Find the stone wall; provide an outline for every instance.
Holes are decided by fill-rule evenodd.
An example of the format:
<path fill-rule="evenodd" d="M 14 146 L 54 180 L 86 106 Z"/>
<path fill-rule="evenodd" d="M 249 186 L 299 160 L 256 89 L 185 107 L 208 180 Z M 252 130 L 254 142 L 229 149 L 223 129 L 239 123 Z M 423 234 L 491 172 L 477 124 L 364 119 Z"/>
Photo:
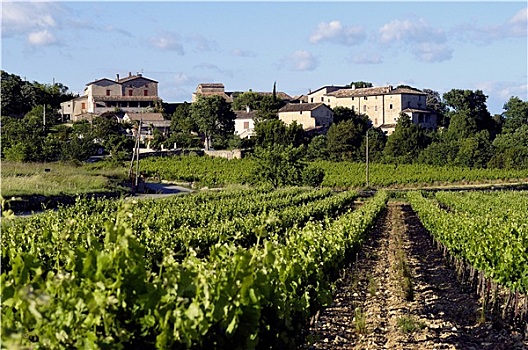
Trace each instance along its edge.
<path fill-rule="evenodd" d="M 241 149 L 236 149 L 234 150 L 206 150 L 203 152 L 207 155 L 214 157 L 220 157 L 228 159 L 240 159 L 243 157 L 243 153 Z"/>

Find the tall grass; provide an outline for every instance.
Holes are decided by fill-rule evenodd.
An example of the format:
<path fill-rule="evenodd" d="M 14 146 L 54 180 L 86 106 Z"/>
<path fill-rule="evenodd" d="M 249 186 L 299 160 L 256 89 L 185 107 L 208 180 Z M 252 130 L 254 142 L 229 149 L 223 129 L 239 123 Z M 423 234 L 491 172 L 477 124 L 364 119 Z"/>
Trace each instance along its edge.
<path fill-rule="evenodd" d="M 120 188 L 119 183 L 125 179 L 126 172 L 126 168 L 121 166 L 99 165 L 79 165 L 64 163 L 23 163 L 2 161 L 1 166 L 1 195 L 5 198 L 16 196 L 33 195 L 42 195 L 46 196 L 57 195 L 75 195 L 80 194 L 113 191 Z"/>

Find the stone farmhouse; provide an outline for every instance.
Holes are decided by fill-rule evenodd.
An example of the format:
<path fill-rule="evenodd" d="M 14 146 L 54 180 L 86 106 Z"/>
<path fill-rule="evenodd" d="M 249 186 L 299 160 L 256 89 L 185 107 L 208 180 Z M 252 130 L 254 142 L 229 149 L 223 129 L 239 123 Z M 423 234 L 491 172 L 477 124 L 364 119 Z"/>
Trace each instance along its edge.
<path fill-rule="evenodd" d="M 236 95 L 243 92 L 238 91 L 234 92 L 226 92 L 223 83 L 200 83 L 197 87 L 195 92 L 192 93 L 192 102 L 196 102 L 198 96 L 210 96 L 217 95 L 221 96 L 228 102 L 232 102 Z M 276 92 L 277 98 L 283 101 L 288 102 L 294 99 L 289 95 L 283 92 Z M 253 92 L 259 95 L 271 95 L 273 92 Z"/>
<path fill-rule="evenodd" d="M 142 74 L 133 75 L 129 72 L 127 77 L 121 79 L 117 73 L 115 80 L 104 78 L 87 83 L 83 95 L 66 102 L 61 103 L 61 115 L 74 122 L 84 120 L 92 122 L 94 117 L 109 114 L 115 116 L 119 122 L 142 122 L 141 135 L 141 141 L 147 141 L 152 138 L 153 130 L 156 129 L 165 134 L 170 130 L 170 120 L 164 120 L 162 113 L 154 112 L 156 106 L 161 104 L 161 100 L 158 96 L 158 82 L 142 76 Z"/>
<path fill-rule="evenodd" d="M 327 104 L 332 109 L 339 106 L 349 108 L 359 113 L 368 115 L 374 127 L 378 127 L 390 134 L 394 131 L 398 119 L 401 113 L 407 114 L 415 124 L 418 124 L 426 128 L 433 128 L 437 126 L 437 116 L 431 111 L 426 108 L 426 94 L 420 90 L 402 87 L 394 88 L 390 86 L 366 88 L 356 88 L 353 86 L 349 88 L 335 87 L 325 87 L 309 93 L 307 96 L 309 102 L 316 101 Z"/>
<path fill-rule="evenodd" d="M 117 73 L 115 80 L 104 78 L 87 83 L 83 95 L 66 102 L 61 103 L 61 112 L 63 116 L 73 121 L 86 119 L 91 120 L 92 116 L 100 115 L 106 112 L 113 112 L 117 111 L 137 113 L 146 112 L 152 112 L 157 104 L 161 103 L 161 99 L 158 96 L 158 82 L 154 80 L 144 77 L 140 73 L 133 75 L 129 72 L 128 76 L 121 79 Z"/>
<path fill-rule="evenodd" d="M 254 135 L 255 121 L 257 111 L 251 109 L 247 106 L 246 110 L 240 111 L 235 111 L 236 116 L 235 123 L 235 135 L 237 135 L 241 138 L 249 138 Z"/>
<path fill-rule="evenodd" d="M 278 110 L 278 115 L 280 120 L 289 125 L 295 122 L 303 127 L 303 129 L 308 131 L 317 130 L 327 130 L 333 122 L 333 111 L 328 106 L 321 102 L 317 103 L 290 103 Z"/>

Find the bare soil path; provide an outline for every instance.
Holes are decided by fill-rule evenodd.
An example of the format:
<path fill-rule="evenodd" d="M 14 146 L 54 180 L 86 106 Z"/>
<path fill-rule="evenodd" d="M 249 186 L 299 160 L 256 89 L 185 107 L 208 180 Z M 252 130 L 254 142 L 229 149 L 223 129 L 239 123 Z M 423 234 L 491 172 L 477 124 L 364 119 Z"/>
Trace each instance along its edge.
<path fill-rule="evenodd" d="M 494 325 L 482 315 L 478 297 L 467 287 L 458 283 L 455 271 L 445 265 L 442 254 L 434 249 L 430 237 L 411 208 L 407 204 L 390 202 L 388 208 L 365 243 L 356 262 L 343 271 L 343 276 L 338 282 L 333 304 L 320 313 L 313 323 L 303 349 L 411 349 L 512 350 L 528 349 L 528 340 L 524 339 L 521 333 Z M 404 265 L 412 283 L 405 284 L 404 274 L 400 273 Z"/>

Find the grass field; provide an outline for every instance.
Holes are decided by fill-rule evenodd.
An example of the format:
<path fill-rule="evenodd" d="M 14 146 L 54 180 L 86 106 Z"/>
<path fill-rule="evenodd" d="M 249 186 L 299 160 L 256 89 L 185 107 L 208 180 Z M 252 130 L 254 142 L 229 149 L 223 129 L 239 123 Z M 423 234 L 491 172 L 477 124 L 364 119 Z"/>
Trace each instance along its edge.
<path fill-rule="evenodd" d="M 63 163 L 23 163 L 2 161 L 1 166 L 1 195 L 5 198 L 16 196 L 31 195 L 41 195 L 45 196 L 62 195 L 73 195 L 113 191 L 120 189 L 120 183 L 125 180 L 127 173 L 126 167 L 122 166 L 109 166 L 105 164 L 95 164 L 79 165 Z"/>

